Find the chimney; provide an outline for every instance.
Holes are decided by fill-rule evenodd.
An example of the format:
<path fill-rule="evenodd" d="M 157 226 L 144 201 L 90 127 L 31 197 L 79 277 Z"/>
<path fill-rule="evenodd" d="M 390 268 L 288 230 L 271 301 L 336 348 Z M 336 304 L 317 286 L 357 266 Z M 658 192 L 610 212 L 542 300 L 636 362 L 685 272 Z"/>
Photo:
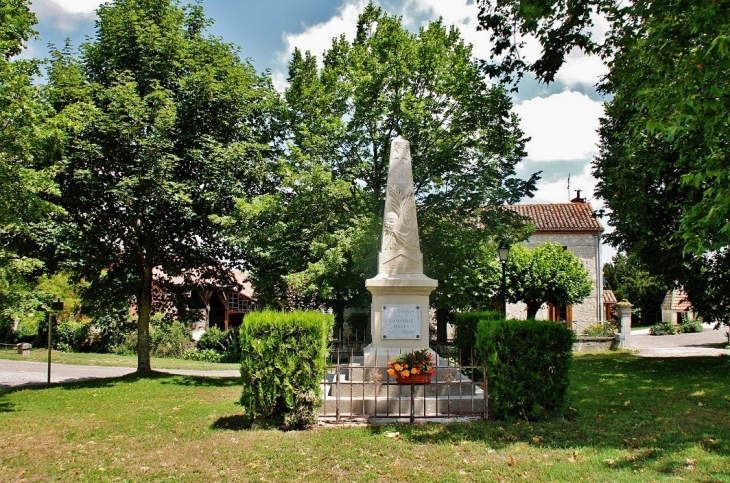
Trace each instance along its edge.
<path fill-rule="evenodd" d="M 576 190 L 576 197 L 571 200 L 571 202 L 578 203 L 582 203 L 586 202 L 585 198 L 581 198 L 581 196 L 580 195 L 582 190 Z"/>

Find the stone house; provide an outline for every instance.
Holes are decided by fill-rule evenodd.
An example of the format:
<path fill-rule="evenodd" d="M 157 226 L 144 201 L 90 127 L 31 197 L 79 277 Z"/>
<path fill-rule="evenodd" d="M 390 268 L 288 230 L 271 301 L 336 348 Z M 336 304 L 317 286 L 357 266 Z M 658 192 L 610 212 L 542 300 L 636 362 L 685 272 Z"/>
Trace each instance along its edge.
<path fill-rule="evenodd" d="M 579 333 L 584 326 L 604 320 L 605 302 L 602 291 L 601 237 L 604 229 L 595 216 L 592 206 L 579 197 L 568 203 L 507 205 L 506 207 L 531 220 L 536 230 L 524 244 L 530 249 L 548 242 L 555 243 L 572 252 L 582 261 L 593 283 L 593 291 L 582 303 L 571 306 L 559 307 L 547 303 L 537 312 L 537 319 L 564 322 Z M 525 319 L 526 315 L 526 305 L 522 304 L 507 304 L 507 318 Z"/>

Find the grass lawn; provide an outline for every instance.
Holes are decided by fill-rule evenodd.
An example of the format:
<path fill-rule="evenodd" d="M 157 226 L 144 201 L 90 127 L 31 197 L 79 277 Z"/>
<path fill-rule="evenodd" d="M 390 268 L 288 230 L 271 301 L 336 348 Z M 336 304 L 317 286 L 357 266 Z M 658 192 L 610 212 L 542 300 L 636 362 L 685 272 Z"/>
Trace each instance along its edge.
<path fill-rule="evenodd" d="M 112 354 L 70 353 L 60 352 L 53 350 L 51 357 L 52 363 L 119 367 L 137 367 L 137 355 L 124 356 Z M 192 361 L 172 358 L 159 358 L 151 357 L 151 364 L 154 369 L 177 369 L 200 370 L 240 370 L 240 364 L 228 364 Z M 47 350 L 43 348 L 39 349 L 30 350 L 30 356 L 18 355 L 16 350 L 0 350 L 0 359 L 47 362 Z"/>
<path fill-rule="evenodd" d="M 564 421 L 536 423 L 495 421 L 455 424 L 394 425 L 368 428 L 317 429 L 301 432 L 241 428 L 240 406 L 235 405 L 241 391 L 237 379 L 206 378 L 160 375 L 146 379 L 129 377 L 82 383 L 0 391 L 0 481 L 188 481 L 305 481 L 309 482 L 392 481 L 412 482 L 517 481 L 651 482 L 656 481 L 730 482 L 730 358 L 647 359 L 625 354 L 577 356 L 573 363 L 570 408 Z"/>

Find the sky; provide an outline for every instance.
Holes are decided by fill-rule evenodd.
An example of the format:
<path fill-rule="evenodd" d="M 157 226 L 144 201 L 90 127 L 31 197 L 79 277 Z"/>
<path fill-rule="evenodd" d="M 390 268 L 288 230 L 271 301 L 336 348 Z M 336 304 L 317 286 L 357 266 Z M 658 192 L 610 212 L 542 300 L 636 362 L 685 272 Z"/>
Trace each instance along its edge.
<path fill-rule="evenodd" d="M 595 85 L 607 69 L 598 58 L 585 56 L 575 51 L 569 54 L 566 63 L 557 74 L 554 82 L 547 86 L 530 79 L 523 80 L 513 98 L 514 110 L 521 119 L 521 128 L 531 140 L 527 144 L 528 155 L 517 167 L 517 175 L 524 178 L 537 171 L 543 171 L 534 197 L 522 201 L 528 203 L 545 203 L 568 202 L 581 189 L 581 196 L 588 199 L 596 210 L 604 204 L 593 196 L 596 181 L 591 174 L 591 160 L 597 153 L 599 119 L 603 112 L 603 98 L 596 92 Z M 258 71 L 270 70 L 275 87 L 282 91 L 286 87 L 287 65 L 295 46 L 319 56 L 330 45 L 332 38 L 344 33 L 350 41 L 354 37 L 357 18 L 367 4 L 366 0 L 203 0 L 205 15 L 215 21 L 209 32 L 240 47 L 240 56 L 250 61 Z M 32 0 L 31 9 L 37 14 L 39 39 L 31 42 L 25 55 L 42 58 L 48 57 L 48 43 L 61 47 L 67 38 L 75 48 L 94 32 L 95 10 L 103 2 L 98 0 Z M 414 31 L 441 16 L 445 24 L 457 26 L 465 40 L 472 44 L 475 57 L 486 59 L 489 55 L 488 34 L 477 31 L 477 6 L 475 0 L 373 0 L 389 14 L 402 16 L 404 27 Z M 539 54 L 539 48 L 529 41 L 523 55 L 529 60 Z M 609 262 L 616 250 L 604 245 L 602 260 Z M 605 34 L 605 25 L 596 18 L 595 36 Z M 602 224 L 609 229 L 604 218 Z"/>

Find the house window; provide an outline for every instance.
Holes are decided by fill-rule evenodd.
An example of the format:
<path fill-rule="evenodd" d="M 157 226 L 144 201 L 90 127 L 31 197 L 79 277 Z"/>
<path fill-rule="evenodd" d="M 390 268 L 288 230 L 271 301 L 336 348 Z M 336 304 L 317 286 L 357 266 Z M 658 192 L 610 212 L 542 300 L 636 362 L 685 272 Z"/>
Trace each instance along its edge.
<path fill-rule="evenodd" d="M 255 306 L 255 302 L 248 298 L 237 293 L 228 293 L 228 311 L 231 312 L 242 313 L 246 313 L 254 310 Z"/>
<path fill-rule="evenodd" d="M 559 307 L 549 303 L 549 319 L 550 321 L 566 323 L 569 328 L 573 327 L 572 326 L 572 306 L 565 306 Z"/>

